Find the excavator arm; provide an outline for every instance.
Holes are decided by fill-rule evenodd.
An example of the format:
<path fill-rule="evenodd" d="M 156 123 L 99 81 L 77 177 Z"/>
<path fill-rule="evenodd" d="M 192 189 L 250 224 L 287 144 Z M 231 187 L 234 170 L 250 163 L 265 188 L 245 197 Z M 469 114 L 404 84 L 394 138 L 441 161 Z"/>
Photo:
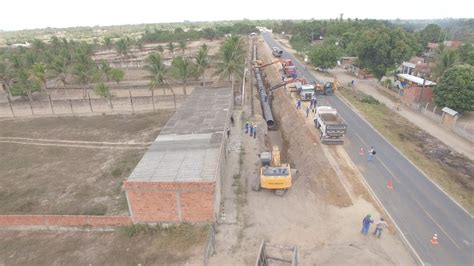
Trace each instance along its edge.
<path fill-rule="evenodd" d="M 300 82 L 304 85 L 305 84 L 307 84 L 307 80 L 303 78 L 297 78 L 295 79 L 294 79 L 277 84 L 271 87 L 270 90 L 271 91 L 275 90 L 281 87 L 291 83 Z"/>

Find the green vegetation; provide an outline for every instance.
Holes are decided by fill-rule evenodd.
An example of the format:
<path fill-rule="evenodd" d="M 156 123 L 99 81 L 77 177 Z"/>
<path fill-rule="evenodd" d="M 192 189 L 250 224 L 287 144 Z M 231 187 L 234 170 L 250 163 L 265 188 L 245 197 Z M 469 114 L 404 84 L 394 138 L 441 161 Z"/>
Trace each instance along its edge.
<path fill-rule="evenodd" d="M 187 238 L 187 242 L 193 243 L 197 239 L 205 239 L 206 234 L 208 230 L 208 225 L 196 226 L 188 223 L 176 224 L 169 225 L 165 225 L 159 224 L 155 225 L 141 224 L 134 224 L 127 226 L 121 228 L 121 231 L 129 237 L 133 237 L 141 234 L 156 235 L 160 235 L 166 237 L 170 237 L 174 236 L 178 238 Z"/>
<path fill-rule="evenodd" d="M 184 95 L 187 95 L 186 88 L 187 80 L 191 77 L 196 77 L 196 67 L 192 61 L 188 58 L 184 58 L 180 56 L 177 57 L 172 60 L 173 75 L 178 78 L 183 82 L 183 87 Z"/>
<path fill-rule="evenodd" d="M 369 30 L 365 32 L 359 37 L 355 43 L 358 60 L 361 65 L 369 69 L 379 81 L 385 76 L 388 71 L 393 70 L 404 61 L 409 60 L 415 53 L 415 43 L 413 39 L 401 29 L 391 30 L 387 28 L 381 28 L 379 29 Z"/>
<path fill-rule="evenodd" d="M 310 62 L 314 65 L 324 69 L 332 68 L 336 66 L 336 62 L 340 57 L 342 53 L 341 49 L 333 42 L 329 41 L 325 41 L 323 44 L 312 47 L 309 51 L 308 55 Z"/>
<path fill-rule="evenodd" d="M 163 94 L 166 94 L 166 90 L 164 86 L 166 80 L 165 79 L 165 75 L 167 72 L 167 70 L 164 64 L 160 55 L 161 54 L 153 53 L 149 55 L 145 61 L 145 64 L 144 69 L 148 71 L 150 73 L 149 74 L 146 78 L 150 79 L 150 89 L 152 90 L 156 88 L 158 86 L 163 86 Z"/>
<path fill-rule="evenodd" d="M 459 56 L 459 52 L 457 50 L 446 48 L 445 47 L 441 45 L 438 49 L 435 57 L 435 61 L 434 76 L 438 81 L 448 69 L 453 66 L 457 64 L 460 60 Z"/>
<path fill-rule="evenodd" d="M 95 90 L 96 94 L 97 94 L 103 97 L 110 97 L 110 90 L 108 86 L 103 83 L 100 83 L 96 88 Z"/>
<path fill-rule="evenodd" d="M 195 59 L 197 75 L 203 76 L 202 77 L 202 81 L 204 87 L 205 85 L 205 70 L 209 67 L 208 52 L 208 48 L 206 44 L 203 44 L 198 51 L 194 58 Z"/>
<path fill-rule="evenodd" d="M 465 112 L 474 111 L 474 66 L 468 65 L 458 65 L 448 69 L 443 75 L 438 85 L 434 88 L 435 96 L 435 101 L 438 106 L 446 106 L 459 112 Z"/>
<path fill-rule="evenodd" d="M 123 70 L 116 68 L 114 68 L 110 70 L 110 75 L 111 79 L 115 81 L 118 85 L 120 81 L 123 80 L 125 74 Z"/>
<path fill-rule="evenodd" d="M 220 51 L 220 61 L 217 65 L 217 70 L 214 75 L 220 75 L 221 78 L 226 78 L 231 81 L 232 89 L 234 88 L 235 79 L 242 77 L 245 63 L 246 49 L 245 51 L 243 40 L 237 36 L 233 36 L 226 39 L 225 43 L 221 46 Z"/>

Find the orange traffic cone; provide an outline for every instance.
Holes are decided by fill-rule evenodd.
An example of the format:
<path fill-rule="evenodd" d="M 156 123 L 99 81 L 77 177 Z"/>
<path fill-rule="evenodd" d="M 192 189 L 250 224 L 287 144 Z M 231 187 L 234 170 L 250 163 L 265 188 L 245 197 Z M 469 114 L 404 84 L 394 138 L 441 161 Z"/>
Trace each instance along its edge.
<path fill-rule="evenodd" d="M 434 234 L 431 240 L 432 245 L 437 245 L 438 243 L 438 238 L 437 234 Z"/>
<path fill-rule="evenodd" d="M 393 181 L 390 179 L 387 183 L 387 188 L 389 189 L 393 189 Z"/>
<path fill-rule="evenodd" d="M 362 155 L 360 156 L 364 155 L 364 150 L 362 146 L 359 151 L 359 155 Z"/>

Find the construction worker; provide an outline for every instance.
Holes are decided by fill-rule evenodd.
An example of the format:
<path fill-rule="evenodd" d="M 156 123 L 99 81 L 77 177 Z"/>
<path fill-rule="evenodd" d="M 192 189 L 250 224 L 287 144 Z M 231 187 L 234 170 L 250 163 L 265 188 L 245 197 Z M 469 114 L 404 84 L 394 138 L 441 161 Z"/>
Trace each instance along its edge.
<path fill-rule="evenodd" d="M 253 123 L 250 123 L 249 128 L 249 135 L 252 136 L 253 132 L 253 127 L 254 127 Z"/>
<path fill-rule="evenodd" d="M 374 148 L 375 147 L 371 147 L 368 153 L 368 161 L 372 161 L 376 152 Z"/>
<path fill-rule="evenodd" d="M 249 123 L 250 122 L 246 121 L 245 126 L 245 132 L 247 135 L 249 128 Z"/>
<path fill-rule="evenodd" d="M 385 222 L 383 217 L 382 216 L 378 222 L 377 221 L 376 228 L 373 234 L 378 238 L 380 238 L 380 237 L 382 233 L 383 229 L 387 227 L 387 223 Z"/>
<path fill-rule="evenodd" d="M 253 137 L 255 140 L 257 132 L 257 127 L 256 124 L 253 128 Z"/>
<path fill-rule="evenodd" d="M 361 232 L 362 234 L 367 235 L 371 224 L 373 223 L 373 219 L 371 218 L 371 214 L 367 214 L 369 215 L 365 216 L 362 222 L 363 228 L 362 226 Z"/>

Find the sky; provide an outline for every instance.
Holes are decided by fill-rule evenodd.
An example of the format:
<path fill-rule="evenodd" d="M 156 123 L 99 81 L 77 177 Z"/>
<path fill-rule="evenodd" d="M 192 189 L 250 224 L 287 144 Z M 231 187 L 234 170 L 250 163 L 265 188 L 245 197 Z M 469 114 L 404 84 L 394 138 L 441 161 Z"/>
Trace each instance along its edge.
<path fill-rule="evenodd" d="M 323 19 L 336 18 L 342 13 L 344 18 L 401 19 L 469 18 L 474 18 L 474 1 L 462 0 L 396 0 L 388 1 L 378 0 L 276 0 L 219 0 L 131 0 L 127 1 L 87 0 L 3 0 L 1 4 L 0 21 L 0 30 L 11 30 L 32 29 L 50 27 L 101 26 L 131 24 L 192 21 L 210 21 L 250 19 Z"/>

